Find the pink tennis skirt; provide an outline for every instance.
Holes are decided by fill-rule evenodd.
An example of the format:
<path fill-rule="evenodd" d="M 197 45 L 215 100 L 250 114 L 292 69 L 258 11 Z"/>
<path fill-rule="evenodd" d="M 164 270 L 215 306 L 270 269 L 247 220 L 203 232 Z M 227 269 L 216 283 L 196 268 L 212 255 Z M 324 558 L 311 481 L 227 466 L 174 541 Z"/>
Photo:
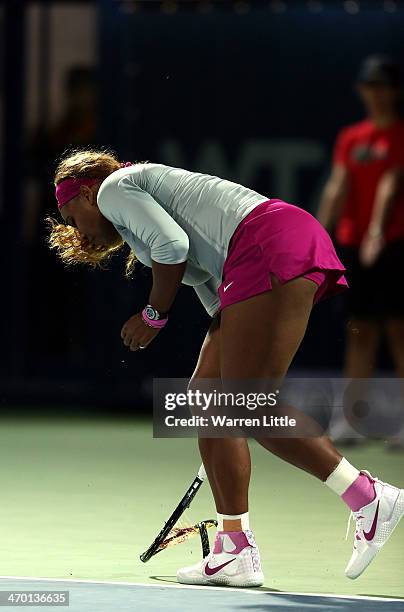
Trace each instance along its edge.
<path fill-rule="evenodd" d="M 347 289 L 348 284 L 344 276 L 345 268 L 337 256 L 329 234 L 315 218 L 305 210 L 277 199 L 273 199 L 260 203 L 240 222 L 231 239 L 223 270 L 222 282 L 218 289 L 220 307 L 216 314 L 228 306 L 272 289 L 271 275 L 275 276 L 281 284 L 298 277 L 305 277 L 315 282 L 319 286 L 314 298 L 314 303 Z"/>

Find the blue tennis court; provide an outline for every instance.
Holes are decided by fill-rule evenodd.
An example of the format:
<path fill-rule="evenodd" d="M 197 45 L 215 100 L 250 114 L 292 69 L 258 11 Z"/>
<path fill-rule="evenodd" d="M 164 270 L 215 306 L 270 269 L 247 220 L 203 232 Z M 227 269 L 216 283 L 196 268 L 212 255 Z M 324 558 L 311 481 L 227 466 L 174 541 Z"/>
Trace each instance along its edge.
<path fill-rule="evenodd" d="M 121 612 L 131 612 L 135 610 L 159 612 L 179 612 L 184 611 L 204 612 L 210 608 L 220 611 L 280 612 L 284 610 L 338 612 L 346 610 L 350 612 L 392 612 L 404 610 L 404 600 L 389 598 L 380 598 L 361 596 L 345 596 L 272 592 L 265 588 L 247 591 L 217 587 L 198 587 L 96 582 L 0 578 L 0 587 L 2 591 L 14 590 L 19 591 L 68 591 L 70 603 L 68 608 L 70 612 L 110 612 L 114 610 Z M 53 608 L 49 606 L 36 606 L 36 610 L 45 612 Z M 7 606 L 6 610 L 15 609 Z"/>

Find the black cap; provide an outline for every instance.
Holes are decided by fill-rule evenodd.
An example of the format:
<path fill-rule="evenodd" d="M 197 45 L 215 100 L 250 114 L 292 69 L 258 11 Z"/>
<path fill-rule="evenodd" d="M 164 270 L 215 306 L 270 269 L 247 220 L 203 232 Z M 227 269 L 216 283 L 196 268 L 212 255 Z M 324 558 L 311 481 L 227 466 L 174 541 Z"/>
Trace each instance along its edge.
<path fill-rule="evenodd" d="M 391 87 L 399 87 L 400 83 L 400 70 L 398 64 L 393 59 L 388 56 L 382 55 L 372 55 L 365 59 L 360 69 L 357 81 L 360 83 L 379 83 Z"/>

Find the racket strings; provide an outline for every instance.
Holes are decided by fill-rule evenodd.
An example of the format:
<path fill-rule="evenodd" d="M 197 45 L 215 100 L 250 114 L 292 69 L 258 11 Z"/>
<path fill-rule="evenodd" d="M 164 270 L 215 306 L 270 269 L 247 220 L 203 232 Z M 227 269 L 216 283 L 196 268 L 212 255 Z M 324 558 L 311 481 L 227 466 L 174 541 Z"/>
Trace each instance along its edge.
<path fill-rule="evenodd" d="M 180 518 L 175 525 L 170 531 L 159 547 L 159 549 L 162 549 L 178 544 L 199 533 L 198 525 L 193 525 L 189 515 L 186 511 Z"/>
<path fill-rule="evenodd" d="M 186 513 L 177 521 L 176 525 L 172 528 L 158 548 L 158 551 L 181 543 L 196 535 L 200 535 L 200 525 L 191 523 L 190 516 Z M 204 522 L 206 528 L 213 527 L 217 524 L 212 519 Z"/>

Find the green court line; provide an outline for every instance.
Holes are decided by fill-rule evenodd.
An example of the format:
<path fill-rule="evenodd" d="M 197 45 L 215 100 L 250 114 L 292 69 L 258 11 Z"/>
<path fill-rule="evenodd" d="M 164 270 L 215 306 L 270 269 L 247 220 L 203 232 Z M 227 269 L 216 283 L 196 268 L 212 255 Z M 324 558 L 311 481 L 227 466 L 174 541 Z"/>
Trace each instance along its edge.
<path fill-rule="evenodd" d="M 200 545 L 196 539 L 167 550 L 145 564 L 140 563 L 139 555 L 150 543 L 200 464 L 196 440 L 153 440 L 150 423 L 118 420 L 80 419 L 17 420 L 3 418 L 0 423 L 0 455 L 2 496 L 0 506 L 0 573 L 7 575 L 153 584 L 155 575 L 164 576 L 174 584 L 176 568 L 199 561 Z M 367 594 L 373 596 L 404 597 L 404 526 L 400 525 L 389 542 L 363 576 L 355 581 L 346 580 L 343 571 L 351 552 L 353 535 L 345 542 L 345 528 L 349 513 L 346 507 L 321 483 L 272 456 L 256 444 L 252 444 L 253 473 L 250 498 L 251 524 L 259 544 L 265 573 L 265 587 L 284 592 L 337 593 L 343 595 Z M 357 467 L 367 469 L 376 476 L 404 487 L 401 455 L 386 453 L 381 442 L 348 451 L 347 456 Z M 198 520 L 215 516 L 210 488 L 204 484 L 190 513 L 191 518 Z"/>

